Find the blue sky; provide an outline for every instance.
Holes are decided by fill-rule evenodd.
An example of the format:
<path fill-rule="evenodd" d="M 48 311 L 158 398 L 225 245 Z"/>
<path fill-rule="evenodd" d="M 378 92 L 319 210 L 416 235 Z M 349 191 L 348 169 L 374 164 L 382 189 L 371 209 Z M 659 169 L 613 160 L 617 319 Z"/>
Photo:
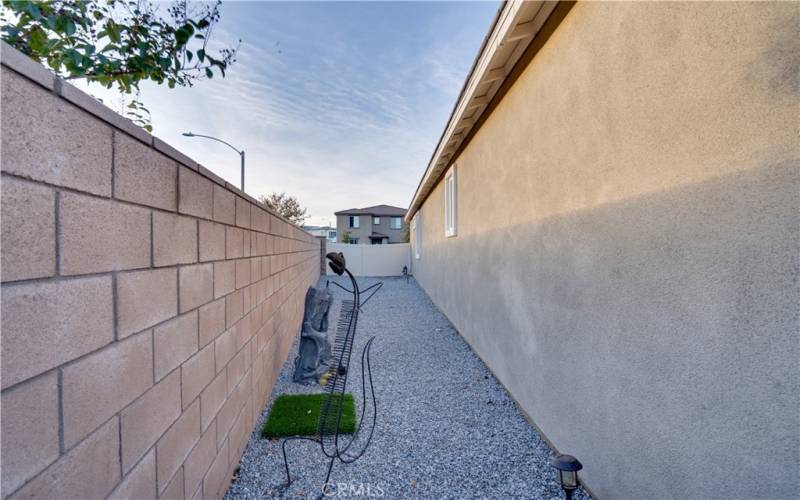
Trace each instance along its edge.
<path fill-rule="evenodd" d="M 236 61 L 225 78 L 201 82 L 191 88 L 171 90 L 153 85 L 142 85 L 142 99 L 151 111 L 154 133 L 231 182 L 239 183 L 239 156 L 219 143 L 180 136 L 186 130 L 219 137 L 247 151 L 246 191 L 254 196 L 278 190 L 296 195 L 312 216 L 308 223 L 323 224 L 334 221 L 333 211 L 383 203 L 406 207 L 442 131 L 463 82 L 497 8 L 498 2 L 301 2 L 279 3 L 257 2 L 223 2 L 221 21 L 213 37 L 220 42 L 243 41 Z M 113 106 L 113 98 L 107 93 L 90 89 Z"/>

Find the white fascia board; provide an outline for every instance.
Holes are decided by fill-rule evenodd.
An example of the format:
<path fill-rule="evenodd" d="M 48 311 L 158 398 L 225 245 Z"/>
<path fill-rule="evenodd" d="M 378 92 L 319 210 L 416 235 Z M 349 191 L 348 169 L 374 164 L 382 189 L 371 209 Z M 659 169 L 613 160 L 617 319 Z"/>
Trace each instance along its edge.
<path fill-rule="evenodd" d="M 468 77 L 465 89 L 455 107 L 448 123 L 413 197 L 405 218 L 409 222 L 453 158 L 450 156 L 458 149 L 485 110 L 497 90 L 525 50 L 515 50 L 513 59 L 498 67 L 497 52 L 507 43 L 521 42 L 526 47 L 555 8 L 558 2 L 547 1 L 510 0 L 505 3 L 482 51 L 479 55 L 472 71 Z M 483 84 L 500 81 L 492 86 L 491 94 L 476 96 L 478 88 Z M 532 19 L 522 22 L 523 16 L 533 10 L 537 12 Z"/>

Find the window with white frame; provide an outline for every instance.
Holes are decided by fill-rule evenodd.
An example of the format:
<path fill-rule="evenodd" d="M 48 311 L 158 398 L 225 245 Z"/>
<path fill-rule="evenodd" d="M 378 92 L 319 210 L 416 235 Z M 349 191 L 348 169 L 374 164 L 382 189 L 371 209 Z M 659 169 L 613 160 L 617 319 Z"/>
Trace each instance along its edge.
<path fill-rule="evenodd" d="M 349 216 L 349 227 L 354 228 L 359 228 L 360 226 L 360 217 L 358 216 Z"/>
<path fill-rule="evenodd" d="M 454 165 L 445 176 L 444 184 L 445 190 L 445 235 L 448 237 L 456 236 L 457 232 L 457 189 L 456 166 Z"/>
<path fill-rule="evenodd" d="M 421 227 L 421 223 L 420 212 L 417 212 L 413 218 L 411 223 L 414 236 L 414 253 L 416 259 L 420 259 L 421 255 L 421 246 L 422 242 Z"/>
<path fill-rule="evenodd" d="M 390 220 L 390 228 L 393 229 L 401 229 L 402 227 L 402 217 L 392 217 Z"/>
<path fill-rule="evenodd" d="M 380 217 L 376 216 L 374 216 L 373 219 L 373 225 L 380 225 Z"/>

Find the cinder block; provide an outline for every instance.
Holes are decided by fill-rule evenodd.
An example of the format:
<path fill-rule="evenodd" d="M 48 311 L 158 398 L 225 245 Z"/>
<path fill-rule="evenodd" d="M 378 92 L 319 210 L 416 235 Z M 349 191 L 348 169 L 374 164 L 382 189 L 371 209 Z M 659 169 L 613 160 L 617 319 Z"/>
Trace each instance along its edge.
<path fill-rule="evenodd" d="M 250 412 L 251 403 L 247 401 L 237 417 L 230 431 L 230 456 L 231 462 L 239 460 L 243 453 L 246 442 L 249 435 L 249 426 L 251 411 Z"/>
<path fill-rule="evenodd" d="M 199 309 L 199 346 L 202 347 L 212 341 L 225 330 L 225 299 L 221 298 L 204 306 Z"/>
<path fill-rule="evenodd" d="M 125 478 L 108 498 L 108 500 L 117 500 L 146 499 L 155 498 L 156 492 L 156 488 L 155 449 L 151 449 L 147 454 Z"/>
<path fill-rule="evenodd" d="M 216 455 L 217 450 L 216 431 L 215 426 L 211 426 L 201 437 L 199 441 L 186 459 L 184 466 L 185 491 L 195 491 L 201 484 L 202 480 L 212 463 Z"/>
<path fill-rule="evenodd" d="M 150 212 L 143 208 L 71 193 L 61 192 L 60 197 L 60 274 L 71 275 L 148 267 L 150 263 Z"/>
<path fill-rule="evenodd" d="M 226 373 L 224 369 L 218 373 L 214 380 L 205 388 L 201 394 L 200 400 L 201 404 L 201 412 L 202 428 L 204 432 L 213 421 L 224 402 L 227 395 L 227 388 Z"/>
<path fill-rule="evenodd" d="M 113 341 L 114 332 L 111 275 L 49 282 L 37 282 L 4 286 L 0 297 L 2 301 L 2 343 L 2 386 L 5 388 L 83 355 Z"/>
<path fill-rule="evenodd" d="M 251 227 L 251 204 L 247 201 L 240 197 L 236 197 L 236 203 L 235 201 L 236 209 L 236 225 L 240 227 L 250 229 Z"/>
<path fill-rule="evenodd" d="M 237 228 L 228 226 L 226 229 L 226 252 L 225 257 L 228 259 L 232 259 L 241 258 L 245 252 L 243 250 L 244 246 L 244 236 L 245 232 L 241 228 Z"/>
<path fill-rule="evenodd" d="M 152 369 L 153 363 L 151 334 L 146 332 L 125 340 L 115 343 L 62 369 L 62 392 L 65 447 L 69 448 L 89 433 L 112 415 L 120 410 L 146 391 L 153 383 Z"/>
<path fill-rule="evenodd" d="M 227 366 L 227 371 L 228 393 L 230 394 L 242 379 L 247 368 L 245 364 L 246 362 L 246 349 L 242 349 L 230 361 Z"/>
<path fill-rule="evenodd" d="M 229 442 L 229 432 L 233 425 L 236 416 L 240 410 L 240 407 L 238 399 L 232 395 L 227 399 L 217 415 L 216 424 L 218 446 L 222 445 L 227 439 Z"/>
<path fill-rule="evenodd" d="M 270 231 L 269 224 L 269 215 L 266 211 L 259 207 L 253 206 L 251 209 L 251 223 L 252 229 L 263 233 L 267 233 Z"/>
<path fill-rule="evenodd" d="M 166 488 L 159 498 L 159 500 L 184 500 L 185 496 L 184 491 L 184 472 L 183 468 L 179 468 L 178 470 L 170 481 Z"/>
<path fill-rule="evenodd" d="M 243 230 L 243 249 L 242 256 L 247 257 L 251 256 L 251 232 L 247 230 Z"/>
<path fill-rule="evenodd" d="M 153 249 L 155 266 L 166 266 L 193 263 L 197 261 L 198 253 L 197 241 L 198 233 L 197 219 L 155 211 L 153 215 Z"/>
<path fill-rule="evenodd" d="M 270 258 L 268 257 L 261 257 L 261 279 L 265 279 L 270 277 Z"/>
<path fill-rule="evenodd" d="M 199 221 L 199 256 L 201 262 L 225 259 L 226 247 L 226 226 L 211 222 L 203 221 Z"/>
<path fill-rule="evenodd" d="M 236 196 L 225 188 L 215 184 L 213 186 L 213 219 L 216 221 L 231 225 L 235 225 L 235 217 L 236 213 L 235 204 L 235 200 Z"/>
<path fill-rule="evenodd" d="M 116 278 L 117 322 L 118 336 L 121 338 L 154 325 L 177 315 L 177 270 L 173 268 L 142 271 L 120 274 Z"/>
<path fill-rule="evenodd" d="M 0 421 L 2 441 L 0 451 L 2 463 L 2 491 L 6 494 L 13 491 L 58 458 L 59 454 L 59 430 L 57 377 L 54 371 L 2 393 L 2 417 Z"/>
<path fill-rule="evenodd" d="M 214 262 L 214 299 L 218 298 L 228 294 L 235 290 L 235 261 Z"/>
<path fill-rule="evenodd" d="M 236 289 L 242 288 L 250 284 L 250 263 L 249 259 L 239 259 L 235 261 L 236 263 Z"/>
<path fill-rule="evenodd" d="M 4 41 L 0 41 L 0 52 L 2 52 L 2 65 L 13 69 L 13 72 L 23 75 L 34 82 L 50 91 L 54 89 L 55 76 L 52 71 L 45 66 L 21 52 Z M 2 71 L 2 78 L 6 78 L 6 73 L 11 71 L 3 66 Z"/>
<path fill-rule="evenodd" d="M 229 329 L 221 335 L 215 340 L 215 352 L 216 368 L 217 372 L 224 370 L 228 362 L 232 359 L 236 352 L 236 329 Z"/>
<path fill-rule="evenodd" d="M 158 137 L 152 137 L 153 147 L 164 154 L 177 161 L 182 168 L 187 167 L 195 171 L 199 171 L 199 164 L 187 155 Z"/>
<path fill-rule="evenodd" d="M 202 482 L 196 489 L 195 493 L 191 496 L 191 500 L 203 500 L 203 493 Z M 187 498 L 189 498 L 188 496 L 187 494 Z"/>
<path fill-rule="evenodd" d="M 198 315 L 196 310 L 176 318 L 154 329 L 155 365 L 155 379 L 159 380 L 181 364 L 198 350 Z"/>
<path fill-rule="evenodd" d="M 195 355 L 186 361 L 181 368 L 182 393 L 183 408 L 187 407 L 202 391 L 213 379 L 215 375 L 215 371 L 214 344 L 209 344 Z"/>
<path fill-rule="evenodd" d="M 250 231 L 250 249 L 249 256 L 255 256 L 259 255 L 258 250 L 258 237 L 260 233 L 254 231 Z"/>
<path fill-rule="evenodd" d="M 121 412 L 122 457 L 123 470 L 126 474 L 146 452 L 181 414 L 181 381 L 179 372 L 175 371 L 152 388 Z"/>
<path fill-rule="evenodd" d="M 2 229 L 2 245 L 0 275 L 3 282 L 52 276 L 55 272 L 55 191 L 49 187 L 4 176 L 0 184 L 1 191 L 0 200 L 0 225 Z"/>
<path fill-rule="evenodd" d="M 224 487 L 226 490 L 229 483 L 228 470 L 229 461 L 228 450 L 228 444 L 227 439 L 219 448 L 210 468 L 203 482 L 203 494 L 204 498 L 217 498 Z"/>
<path fill-rule="evenodd" d="M 246 287 L 241 290 L 242 294 L 242 300 L 243 314 L 246 315 L 252 308 L 254 291 L 254 287 L 255 286 L 251 285 Z"/>
<path fill-rule="evenodd" d="M 213 219 L 213 183 L 204 177 L 184 167 L 179 167 L 179 212 L 191 215 L 201 218 L 208 219 Z"/>
<path fill-rule="evenodd" d="M 271 235 L 267 235 L 266 237 L 265 244 L 265 254 L 268 255 L 273 255 L 275 252 L 275 236 Z"/>
<path fill-rule="evenodd" d="M 287 235 L 288 229 L 287 223 L 280 218 L 274 215 L 271 215 L 270 222 L 271 234 L 277 235 L 282 237 Z"/>
<path fill-rule="evenodd" d="M 242 318 L 244 314 L 244 294 L 243 290 L 239 290 L 226 296 L 226 327 L 230 328 L 234 324 Z"/>
<path fill-rule="evenodd" d="M 250 283 L 257 283 L 261 278 L 261 257 L 254 257 L 250 259 Z"/>
<path fill-rule="evenodd" d="M 0 87 L 3 98 L 0 104 L 0 128 L 3 132 L 0 138 L 0 148 L 3 153 L 0 159 L 0 167 L 2 171 L 45 182 L 103 196 L 111 196 L 112 130 L 108 125 L 3 66 Z"/>
<path fill-rule="evenodd" d="M 33 499 L 92 499 L 105 498 L 120 480 L 119 441 L 119 424 L 116 415 L 77 446 L 70 450 L 52 465 L 8 498 L 12 500 Z"/>
<path fill-rule="evenodd" d="M 200 306 L 209 302 L 213 299 L 213 265 L 210 263 L 198 265 L 179 267 L 179 296 L 180 312 L 182 313 Z"/>
<path fill-rule="evenodd" d="M 200 411 L 200 401 L 196 400 L 179 418 L 157 443 L 157 472 L 159 493 L 164 491 L 169 481 L 181 465 L 186 457 L 199 439 L 201 433 L 200 424 L 201 420 Z"/>
<path fill-rule="evenodd" d="M 123 133 L 116 133 L 114 137 L 115 142 L 114 159 L 114 197 L 120 199 L 172 211 L 176 211 L 177 199 L 176 187 L 177 183 L 177 163 L 173 160 L 145 144 Z"/>

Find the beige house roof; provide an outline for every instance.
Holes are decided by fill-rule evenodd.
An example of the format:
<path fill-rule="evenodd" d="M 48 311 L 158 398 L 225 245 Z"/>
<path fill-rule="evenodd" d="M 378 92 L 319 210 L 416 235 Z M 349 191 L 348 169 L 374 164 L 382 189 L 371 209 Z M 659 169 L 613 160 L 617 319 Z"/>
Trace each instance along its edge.
<path fill-rule="evenodd" d="M 481 118 L 489 112 L 492 101 L 546 21 L 557 7 L 559 2 L 511 0 L 502 3 L 469 73 L 446 126 L 413 197 L 406 215 L 407 222 L 414 215 L 458 153 L 466 144 L 482 123 Z"/>

